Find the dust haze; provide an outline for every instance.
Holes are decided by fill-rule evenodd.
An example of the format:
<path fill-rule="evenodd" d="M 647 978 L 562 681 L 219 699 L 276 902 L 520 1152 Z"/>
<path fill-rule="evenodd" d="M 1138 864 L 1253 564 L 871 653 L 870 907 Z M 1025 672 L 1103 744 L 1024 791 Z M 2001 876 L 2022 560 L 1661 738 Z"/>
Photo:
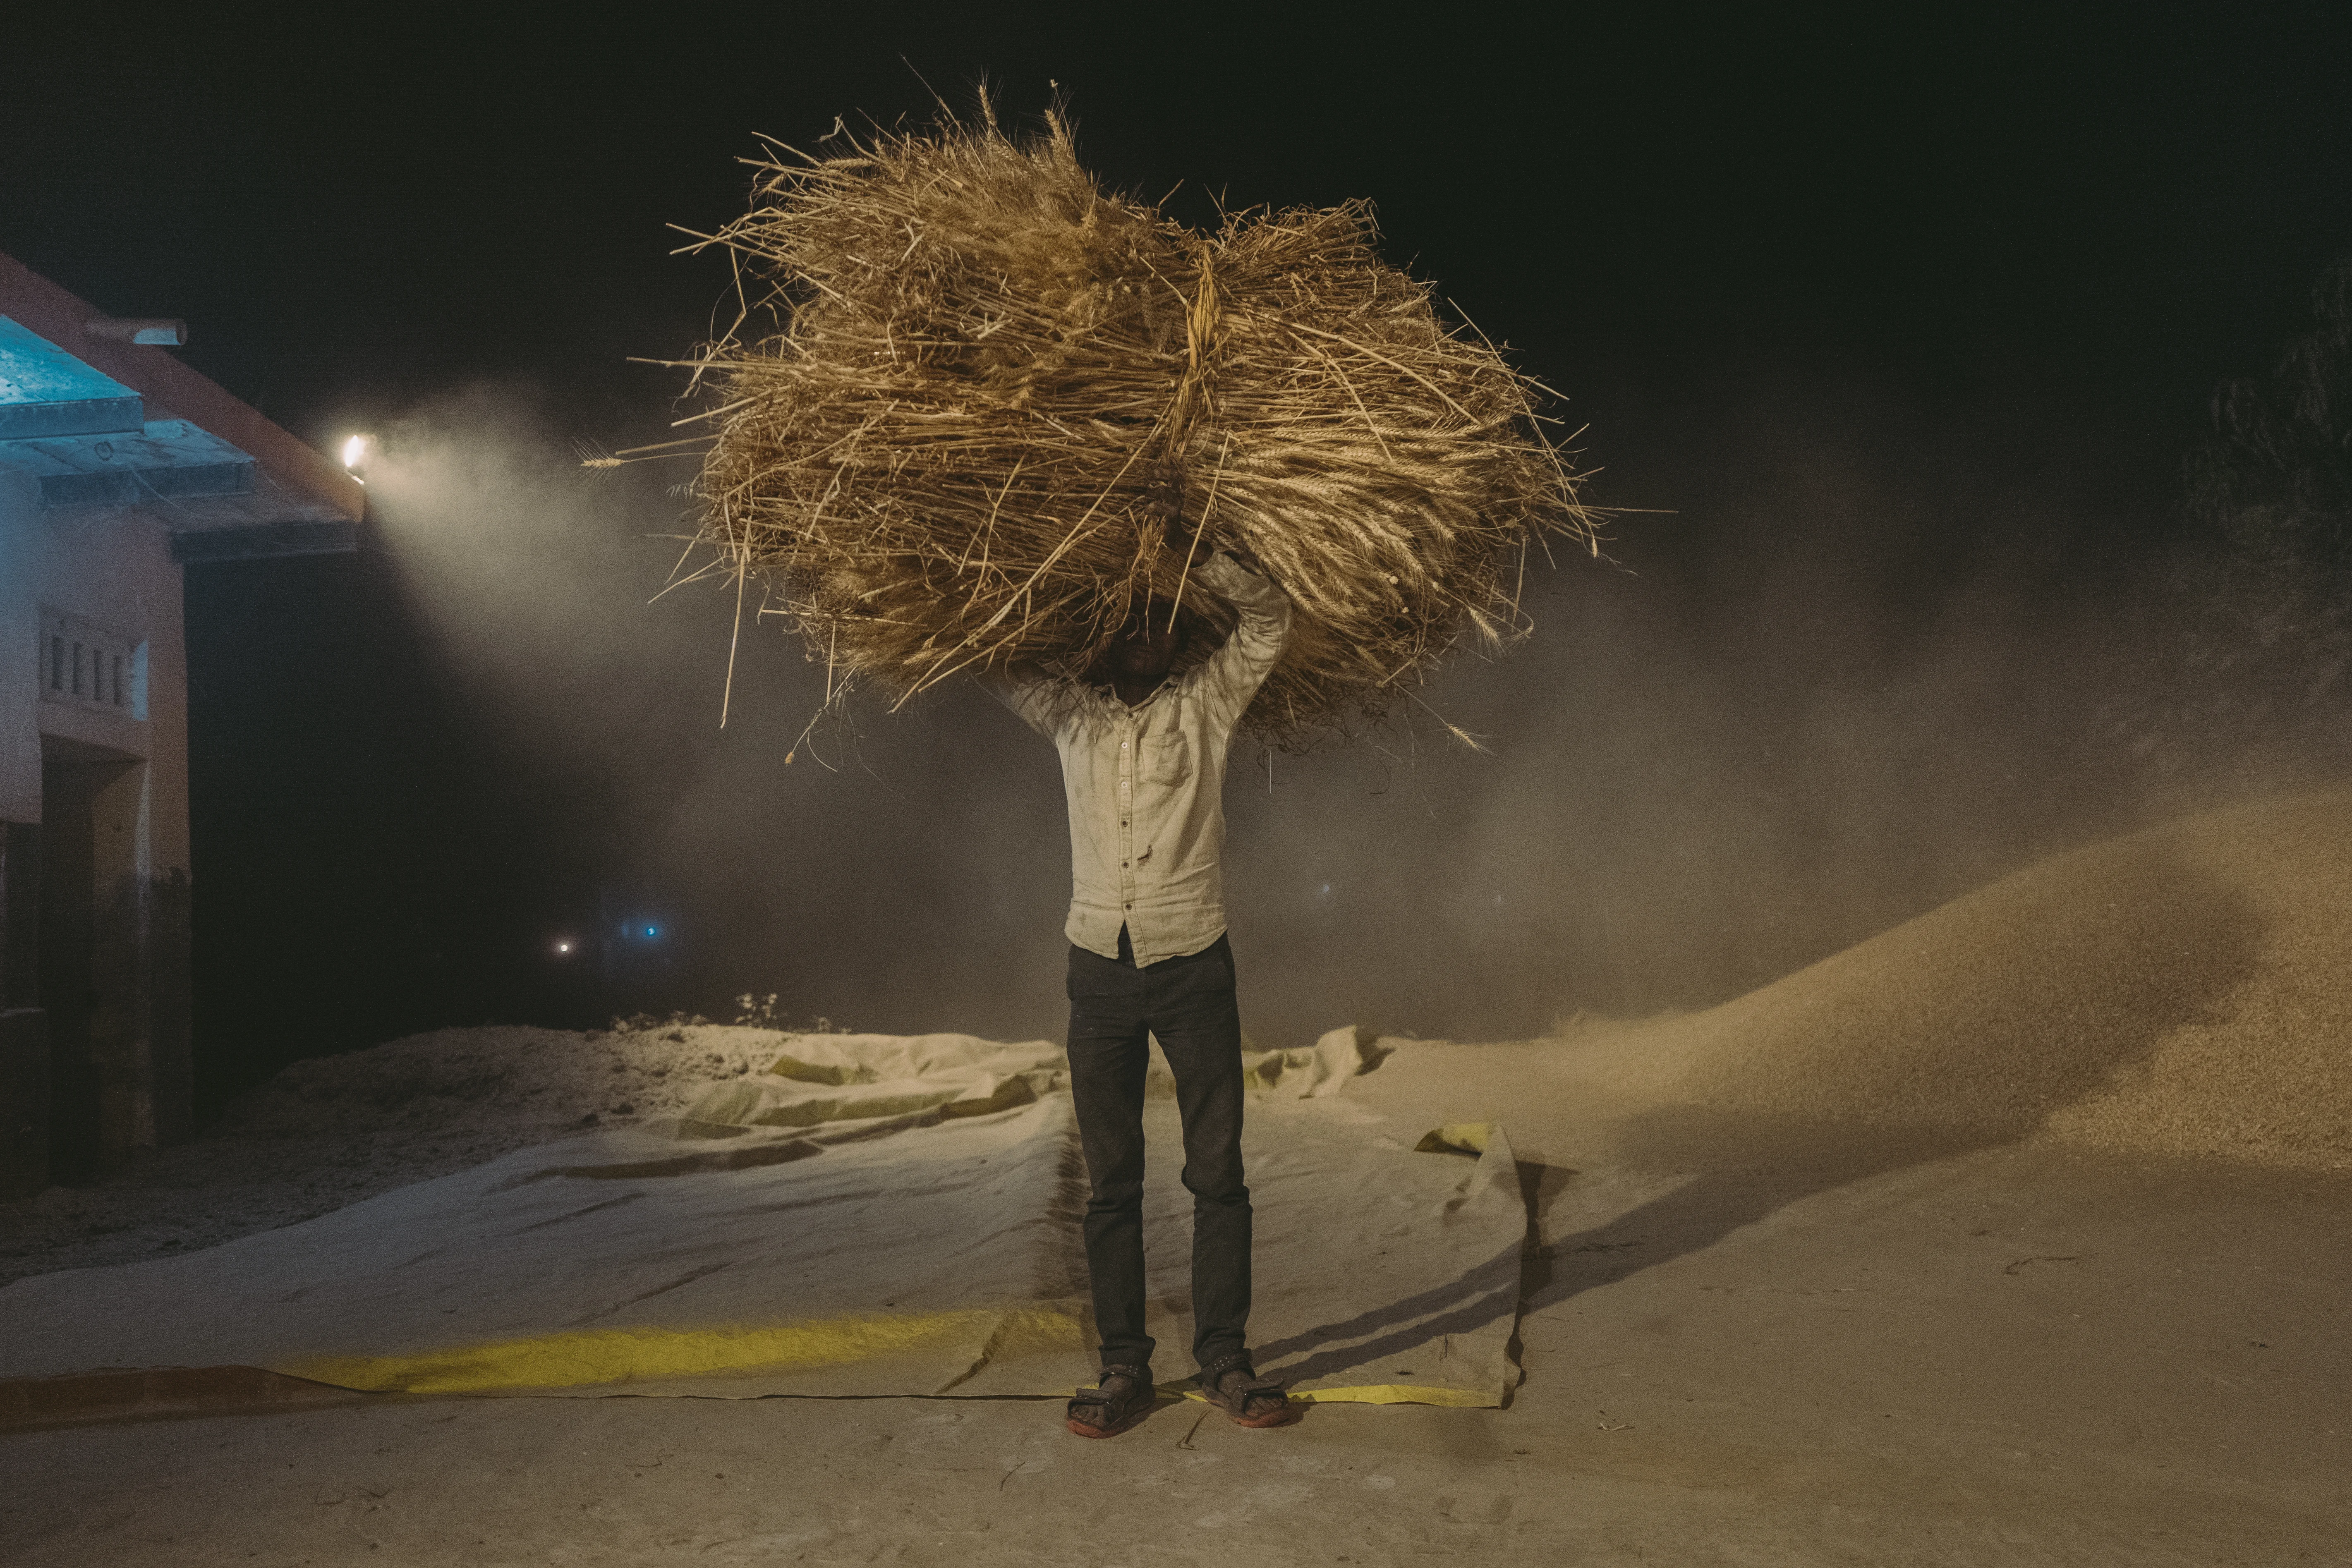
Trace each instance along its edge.
<path fill-rule="evenodd" d="M 1341 1022 L 1440 1037 L 1520 1037 L 1580 1011 L 1622 1017 L 1710 1005 L 1773 980 L 2053 851 L 2188 809 L 2323 778 L 2345 764 L 2341 697 L 2286 662 L 2215 659 L 2207 628 L 2231 621 L 2219 550 L 2160 511 L 2161 482 L 2109 503 L 2046 466 L 1990 464 L 1966 433 L 1863 384 L 1756 379 L 1718 390 L 1703 415 L 1651 419 L 1613 445 L 1605 409 L 1591 409 L 1596 502 L 1621 508 L 1604 561 L 1567 553 L 1528 583 L 1534 637 L 1492 662 L 1459 654 L 1423 697 L 1486 746 L 1474 753 L 1424 720 L 1287 756 L 1237 745 L 1228 786 L 1227 892 L 1249 1033 L 1263 1045 L 1298 1044 Z M 627 921 L 654 923 L 660 938 L 605 955 L 612 1005 L 731 1016 L 736 994 L 776 993 L 781 1015 L 880 1031 L 1059 1037 L 1068 852 L 1055 753 L 969 683 L 927 694 L 897 713 L 870 691 L 813 731 L 826 679 L 773 619 L 716 577 L 666 592 L 689 526 L 683 460 L 585 471 L 551 398 L 512 387 L 467 389 L 385 427 L 370 479 L 373 523 L 430 646 L 499 741 L 503 789 L 542 795 L 600 880 L 599 902 L 532 937 L 613 942 Z"/>

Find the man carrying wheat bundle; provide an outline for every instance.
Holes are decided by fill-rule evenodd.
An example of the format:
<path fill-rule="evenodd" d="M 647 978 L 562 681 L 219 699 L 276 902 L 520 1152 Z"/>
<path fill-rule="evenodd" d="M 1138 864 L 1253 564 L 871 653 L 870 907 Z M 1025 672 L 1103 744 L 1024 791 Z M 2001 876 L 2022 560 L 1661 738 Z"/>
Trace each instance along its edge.
<path fill-rule="evenodd" d="M 1197 583 L 1238 611 L 1238 622 L 1213 656 L 1171 679 L 1188 636 L 1179 605 L 1154 599 L 1139 605 L 1085 680 L 1056 679 L 1020 664 L 990 683 L 1001 699 L 1059 750 L 1073 849 L 1073 896 L 1067 918 L 1070 1080 L 1090 1189 L 1083 1231 L 1102 1362 L 1098 1384 L 1072 1397 L 1066 1420 L 1075 1434 L 1103 1438 L 1123 1431 L 1154 1405 L 1153 1340 L 1146 1331 L 1142 1199 L 1145 1152 L 1142 1121 L 1150 1037 L 1158 1037 L 1174 1077 L 1184 1144 L 1183 1184 L 1195 1198 L 1192 1293 L 1199 1388 L 1244 1426 L 1276 1426 L 1296 1417 L 1280 1385 L 1255 1376 L 1244 1347 L 1251 1284 L 1252 1215 L 1240 1148 L 1244 1098 L 1234 964 L 1222 898 L 1223 781 L 1232 731 L 1282 654 L 1291 621 L 1289 600 L 1245 550 L 1215 552 L 1196 569 Z M 1190 558 L 1199 546 L 1172 487 L 1165 502 L 1170 550 Z"/>
<path fill-rule="evenodd" d="M 1247 1359 L 1251 1212 L 1242 1168 L 1240 1038 L 1221 889 L 1222 779 L 1232 736 L 1295 748 L 1402 707 L 1465 631 L 1492 648 L 1528 629 L 1517 599 L 1530 549 L 1554 534 L 1591 542 L 1591 520 L 1536 408 L 1539 388 L 1474 330 L 1440 320 L 1429 288 L 1381 261 L 1366 205 L 1232 214 L 1210 235 L 1096 184 L 1058 115 L 1025 142 L 1005 135 L 983 102 L 982 125 L 880 134 L 830 156 L 762 159 L 751 211 L 711 237 L 767 289 L 742 313 L 778 324 L 765 338 L 731 332 L 694 362 L 715 427 L 696 489 L 717 559 L 826 665 L 828 705 L 857 685 L 908 698 L 969 671 L 1057 745 L 1071 820 L 1070 1070 L 1091 1192 L 1084 1229 L 1104 1367 L 1067 1408 L 1071 1429 L 1096 1437 L 1129 1427 L 1154 1401 L 1143 1308 L 1141 1106 L 1150 1037 L 1160 1038 L 1175 1074 L 1194 1215 L 1193 1298 L 1201 1391 L 1246 1426 L 1280 1426 L 1296 1411 Z"/>

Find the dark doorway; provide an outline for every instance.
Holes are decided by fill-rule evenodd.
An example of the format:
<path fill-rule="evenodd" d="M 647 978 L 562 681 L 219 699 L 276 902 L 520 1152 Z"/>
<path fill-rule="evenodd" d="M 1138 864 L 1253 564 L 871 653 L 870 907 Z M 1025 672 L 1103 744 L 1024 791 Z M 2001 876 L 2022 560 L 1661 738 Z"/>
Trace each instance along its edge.
<path fill-rule="evenodd" d="M 119 1163 L 137 1140 L 139 1029 L 137 823 L 145 767 L 138 758 L 58 737 L 44 736 L 39 932 L 39 994 L 47 1015 L 50 1056 L 49 1177 L 56 1184 L 92 1183 Z"/>

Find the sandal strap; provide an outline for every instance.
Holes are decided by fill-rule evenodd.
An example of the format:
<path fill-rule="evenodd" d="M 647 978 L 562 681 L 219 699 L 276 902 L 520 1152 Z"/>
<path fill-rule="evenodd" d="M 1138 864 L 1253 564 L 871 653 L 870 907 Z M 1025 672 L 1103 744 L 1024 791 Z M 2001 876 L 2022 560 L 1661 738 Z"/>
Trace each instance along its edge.
<path fill-rule="evenodd" d="M 1246 1352 L 1225 1355 L 1202 1366 L 1197 1381 L 1205 1396 L 1237 1417 L 1246 1414 L 1253 1398 L 1264 1397 L 1280 1404 L 1288 1404 L 1286 1388 L 1279 1382 L 1258 1375 Z M 1240 1380 L 1227 1381 L 1230 1374 L 1237 1371 L 1244 1374 Z"/>
<path fill-rule="evenodd" d="M 1076 1390 L 1071 1396 L 1071 1403 L 1108 1405 L 1132 1396 L 1136 1392 L 1151 1386 L 1148 1368 L 1124 1364 L 1104 1365 L 1099 1373 L 1097 1385 Z M 1129 1386 L 1124 1389 L 1111 1387 L 1115 1379 L 1125 1380 Z"/>

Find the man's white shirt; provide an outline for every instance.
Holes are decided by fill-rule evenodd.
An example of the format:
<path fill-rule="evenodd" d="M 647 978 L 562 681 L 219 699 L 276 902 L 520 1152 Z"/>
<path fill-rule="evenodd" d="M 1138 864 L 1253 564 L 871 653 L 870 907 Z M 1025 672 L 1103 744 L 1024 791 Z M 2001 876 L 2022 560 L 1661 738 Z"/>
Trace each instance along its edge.
<path fill-rule="evenodd" d="M 1193 568 L 1193 580 L 1233 605 L 1240 619 L 1223 647 L 1205 662 L 1165 682 L 1145 702 L 1131 708 L 1108 691 L 1073 682 L 1016 673 L 991 678 L 983 684 L 1058 748 L 1065 782 L 1072 847 L 1073 896 L 1066 928 L 1072 943 L 1107 957 L 1117 957 L 1119 929 L 1126 926 L 1137 965 L 1200 952 L 1226 931 L 1222 883 L 1223 786 L 1229 743 L 1234 726 L 1280 656 L 1289 630 L 1292 607 L 1280 587 L 1220 552 Z"/>

